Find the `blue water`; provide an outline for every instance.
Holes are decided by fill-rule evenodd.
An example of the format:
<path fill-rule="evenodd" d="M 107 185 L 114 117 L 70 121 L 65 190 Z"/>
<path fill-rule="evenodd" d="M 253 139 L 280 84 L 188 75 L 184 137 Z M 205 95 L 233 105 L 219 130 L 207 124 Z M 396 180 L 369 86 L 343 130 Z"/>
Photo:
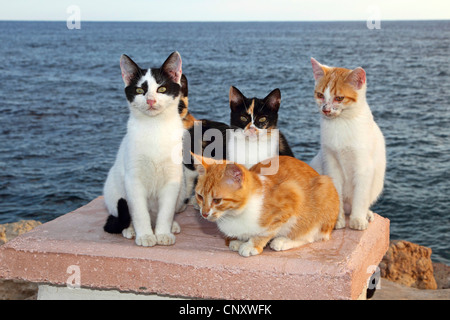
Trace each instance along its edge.
<path fill-rule="evenodd" d="M 368 100 L 376 120 L 386 137 L 388 163 L 385 191 L 373 210 L 391 220 L 391 239 L 404 239 L 431 247 L 433 260 L 450 264 L 450 139 L 450 65 L 449 61 L 450 21 L 382 22 L 381 29 L 369 30 L 364 22 L 221 23 L 108 23 L 81 22 L 81 30 L 68 30 L 65 22 L 0 22 L 0 192 L 0 224 L 21 219 L 51 220 L 88 202 L 102 193 L 103 182 L 112 163 L 125 130 L 128 112 L 119 67 L 119 56 L 125 52 L 144 67 L 159 66 L 172 51 L 179 50 L 183 59 L 183 70 L 189 80 L 190 106 L 193 115 L 228 122 L 228 91 L 230 85 L 237 86 L 245 95 L 263 97 L 278 86 L 282 93 L 279 126 L 285 134 L 297 158 L 309 161 L 319 149 L 319 118 L 313 98 L 314 83 L 309 60 L 311 56 L 324 64 L 351 68 L 362 66 L 367 72 Z"/>

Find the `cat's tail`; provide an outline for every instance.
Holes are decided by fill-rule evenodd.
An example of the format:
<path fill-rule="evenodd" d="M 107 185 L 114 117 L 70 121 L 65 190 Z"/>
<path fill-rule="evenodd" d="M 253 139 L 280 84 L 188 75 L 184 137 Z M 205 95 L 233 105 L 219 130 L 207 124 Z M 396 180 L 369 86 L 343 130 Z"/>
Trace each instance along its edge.
<path fill-rule="evenodd" d="M 128 228 L 131 222 L 131 218 L 126 200 L 122 198 L 118 202 L 117 206 L 118 212 L 118 217 L 111 215 L 108 218 L 103 228 L 105 232 L 116 234 L 121 233 L 123 229 Z"/>

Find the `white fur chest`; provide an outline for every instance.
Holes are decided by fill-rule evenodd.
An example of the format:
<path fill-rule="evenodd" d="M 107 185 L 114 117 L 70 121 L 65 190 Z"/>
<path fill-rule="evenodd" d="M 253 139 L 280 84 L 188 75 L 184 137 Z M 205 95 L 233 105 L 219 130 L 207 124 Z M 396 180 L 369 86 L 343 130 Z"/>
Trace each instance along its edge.
<path fill-rule="evenodd" d="M 249 199 L 243 211 L 237 215 L 228 214 L 228 216 L 218 220 L 217 223 L 220 230 L 225 234 L 230 237 L 235 237 L 241 240 L 248 240 L 249 238 L 258 234 L 263 234 L 265 231 L 265 229 L 261 227 L 259 222 L 263 203 L 263 195 L 255 195 L 250 199 Z"/>
<path fill-rule="evenodd" d="M 156 117 L 148 117 L 137 119 L 131 116 L 128 123 L 128 130 L 125 139 L 124 161 L 126 171 L 135 172 L 143 177 L 148 176 L 154 176 L 162 170 L 170 170 L 170 168 L 179 166 L 181 169 L 181 158 L 183 129 L 181 120 L 177 114 L 173 116 L 160 115 Z"/>

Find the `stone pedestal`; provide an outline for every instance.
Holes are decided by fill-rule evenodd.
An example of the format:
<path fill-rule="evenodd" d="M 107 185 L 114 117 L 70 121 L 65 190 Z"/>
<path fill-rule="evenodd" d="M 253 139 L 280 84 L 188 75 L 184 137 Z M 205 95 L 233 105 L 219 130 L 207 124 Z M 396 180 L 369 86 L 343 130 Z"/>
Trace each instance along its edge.
<path fill-rule="evenodd" d="M 191 207 L 175 217 L 181 227 L 181 233 L 177 235 L 176 244 L 172 246 L 138 247 L 134 242 L 117 235 L 105 233 L 102 228 L 108 215 L 101 196 L 87 205 L 40 226 L 0 247 L 0 278 L 25 280 L 46 285 L 40 289 L 41 297 L 52 298 L 43 291 L 52 291 L 51 287 L 60 286 L 76 287 L 73 291 L 79 299 L 83 290 L 76 292 L 78 286 L 94 294 L 99 290 L 113 290 L 110 294 L 130 293 L 140 295 L 152 294 L 156 297 L 176 297 L 215 299 L 355 299 L 364 297 L 368 279 L 375 271 L 389 245 L 389 220 L 375 214 L 375 218 L 366 231 L 356 231 L 347 228 L 333 231 L 331 240 L 309 244 L 302 247 L 283 252 L 276 252 L 267 247 L 261 255 L 245 258 L 229 250 L 215 224 L 202 219 L 197 211 Z M 64 293 L 70 295 L 70 290 Z"/>

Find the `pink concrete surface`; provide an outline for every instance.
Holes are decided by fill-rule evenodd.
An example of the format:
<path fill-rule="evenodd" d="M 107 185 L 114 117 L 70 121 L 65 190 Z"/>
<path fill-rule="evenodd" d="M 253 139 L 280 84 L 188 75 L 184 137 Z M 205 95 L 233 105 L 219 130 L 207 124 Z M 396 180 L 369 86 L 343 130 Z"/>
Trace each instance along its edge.
<path fill-rule="evenodd" d="M 0 247 L 0 278 L 18 279 L 47 284 L 64 285 L 72 273 L 68 273 L 68 267 L 74 265 L 80 267 L 81 287 L 99 289 L 115 289 L 123 291 L 198 298 L 239 299 L 356 299 L 363 290 L 368 278 L 381 260 L 388 247 L 389 239 L 389 220 L 377 215 L 366 231 L 355 231 L 348 228 L 334 231 L 330 241 L 318 242 L 284 252 L 276 252 L 267 247 L 261 255 L 245 258 L 229 250 L 215 224 L 202 219 L 197 211 L 190 207 L 175 218 L 181 226 L 181 233 L 177 235 L 176 244 L 172 246 L 138 247 L 134 242 L 117 235 L 105 233 L 102 228 L 107 216 L 103 198 L 99 197 L 81 208 L 42 225 Z"/>

